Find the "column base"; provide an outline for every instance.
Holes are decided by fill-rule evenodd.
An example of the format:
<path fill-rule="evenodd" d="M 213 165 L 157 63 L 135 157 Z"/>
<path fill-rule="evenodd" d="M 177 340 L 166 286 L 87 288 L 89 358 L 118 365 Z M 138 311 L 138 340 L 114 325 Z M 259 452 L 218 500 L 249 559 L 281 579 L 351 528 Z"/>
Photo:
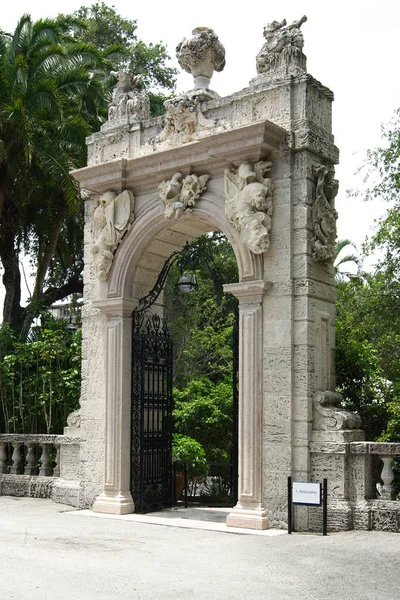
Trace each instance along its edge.
<path fill-rule="evenodd" d="M 266 510 L 261 507 L 255 508 L 247 508 L 237 505 L 232 510 L 229 514 L 226 520 L 226 523 L 228 527 L 244 528 L 260 530 L 264 530 L 269 528 L 269 524 Z"/>
<path fill-rule="evenodd" d="M 113 492 L 103 491 L 96 499 L 91 509 L 95 512 L 120 515 L 134 513 L 135 507 L 130 492 Z"/>

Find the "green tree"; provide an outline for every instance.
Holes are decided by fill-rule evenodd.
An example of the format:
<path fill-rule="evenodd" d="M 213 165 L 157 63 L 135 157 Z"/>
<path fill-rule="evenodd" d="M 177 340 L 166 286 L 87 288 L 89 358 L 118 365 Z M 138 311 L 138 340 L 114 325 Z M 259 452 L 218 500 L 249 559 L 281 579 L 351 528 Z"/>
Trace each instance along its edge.
<path fill-rule="evenodd" d="M 81 365 L 81 332 L 74 333 L 69 330 L 65 321 L 56 321 L 48 316 L 44 327 L 34 331 L 30 339 L 19 343 L 6 323 L 0 329 L 0 377 L 1 421 L 6 432 L 17 433 L 62 433 L 68 414 L 79 406 Z"/>
<path fill-rule="evenodd" d="M 188 264 L 175 264 L 169 276 L 164 294 L 165 306 L 165 315 L 170 326 L 174 342 L 174 382 L 177 389 L 182 389 L 195 377 L 207 377 L 213 382 L 217 383 L 232 374 L 232 329 L 237 309 L 237 301 L 233 296 L 223 293 L 222 284 L 238 280 L 236 260 L 229 242 L 219 233 L 202 236 L 190 244 Z M 188 294 L 182 293 L 176 284 L 183 271 L 188 271 L 196 275 L 198 289 Z"/>
<path fill-rule="evenodd" d="M 232 379 L 227 379 L 214 385 L 208 378 L 198 379 L 193 380 L 182 390 L 174 389 L 174 423 L 176 432 L 193 438 L 200 442 L 204 448 L 208 462 L 230 462 L 232 447 L 233 416 L 232 411 Z"/>
<path fill-rule="evenodd" d="M 382 130 L 383 146 L 369 151 L 364 168 L 367 187 L 363 193 L 366 200 L 383 199 L 389 201 L 391 205 L 386 214 L 378 223 L 374 236 L 365 244 L 364 251 L 368 254 L 378 251 L 380 257 L 372 273 L 363 275 L 363 280 L 341 281 L 338 286 L 337 317 L 337 381 L 339 388 L 344 394 L 347 405 L 351 408 L 359 410 L 366 426 L 368 438 L 395 441 L 400 440 L 400 245 L 400 110 L 398 110 L 390 124 Z"/>
<path fill-rule="evenodd" d="M 389 419 L 389 404 L 394 398 L 394 390 L 393 381 L 388 378 L 389 373 L 385 367 L 385 352 L 386 328 L 391 326 L 388 321 L 389 314 L 382 311 L 378 294 L 379 282 L 370 274 L 363 280 L 354 279 L 339 282 L 336 309 L 336 380 L 338 389 L 343 395 L 347 408 L 360 412 L 366 433 L 367 439 L 380 439 L 387 427 Z"/>
<path fill-rule="evenodd" d="M 175 359 L 174 364 L 174 428 L 177 433 L 197 440 L 204 448 L 208 462 L 231 463 L 233 432 L 233 376 L 233 353 L 232 332 L 237 312 L 237 302 L 234 297 L 223 293 L 222 284 L 237 281 L 238 277 L 236 260 L 230 245 L 222 234 L 214 233 L 199 237 L 189 245 L 182 261 L 176 263 L 170 274 L 164 294 L 165 312 L 173 338 Z M 197 282 L 196 290 L 184 295 L 176 284 L 185 271 L 195 275 Z M 226 492 L 230 487 L 230 469 L 218 466 L 218 473 L 214 468 L 216 479 Z"/>
<path fill-rule="evenodd" d="M 135 37 L 136 24 L 123 19 L 111 8 L 98 4 L 90 8 L 83 8 L 78 12 L 86 21 L 81 21 L 75 16 L 65 16 L 33 22 L 29 15 L 23 16 L 12 35 L 0 33 L 0 256 L 3 269 L 3 282 L 6 290 L 2 321 L 10 324 L 22 339 L 26 338 L 33 318 L 57 300 L 82 291 L 83 245 L 83 209 L 78 186 L 69 172 L 86 164 L 85 137 L 99 128 L 105 117 L 114 79 L 110 75 L 110 69 L 127 65 L 146 75 L 147 85 L 174 87 L 173 71 L 166 66 L 167 56 L 163 45 L 144 45 Z M 22 251 L 30 257 L 35 283 L 29 304 L 25 309 L 21 305 L 21 278 L 19 261 Z M 162 103 L 163 93 L 154 98 L 157 108 Z"/>
<path fill-rule="evenodd" d="M 137 24 L 136 20 L 129 20 L 120 16 L 112 6 L 108 6 L 103 2 L 98 2 L 89 7 L 83 6 L 74 12 L 74 16 L 81 20 L 86 26 L 86 30 L 79 32 L 79 38 L 84 41 L 92 43 L 110 59 L 110 50 L 114 47 L 120 48 L 120 52 L 111 56 L 111 61 L 115 70 L 127 70 L 135 74 L 143 74 L 145 86 L 149 92 L 152 115 L 156 116 L 164 112 L 164 102 L 175 86 L 177 70 L 168 65 L 169 57 L 165 46 L 160 42 L 155 44 L 151 43 L 147 44 L 136 37 Z"/>
<path fill-rule="evenodd" d="M 74 218 L 80 211 L 78 186 L 68 172 L 73 168 L 81 165 L 85 155 L 85 136 L 92 131 L 88 119 L 99 124 L 97 106 L 104 104 L 104 92 L 102 80 L 107 65 L 94 46 L 77 41 L 71 34 L 82 27 L 73 17 L 62 17 L 52 20 L 47 19 L 34 22 L 28 14 L 20 19 L 13 36 L 2 35 L 0 40 L 0 257 L 3 268 L 3 281 L 6 293 L 2 320 L 26 337 L 32 319 L 44 303 L 43 288 L 62 231 L 68 218 Z M 30 306 L 24 310 L 20 304 L 20 284 L 19 255 L 22 250 L 31 255 L 35 268 L 35 284 Z M 82 282 L 70 280 L 70 291 L 77 291 Z"/>
<path fill-rule="evenodd" d="M 336 244 L 334 266 L 336 280 L 341 280 L 345 278 L 353 277 L 359 274 L 361 265 L 361 261 L 357 254 L 352 250 L 356 249 L 355 243 L 348 239 L 339 239 Z M 353 268 L 349 271 L 348 269 L 351 264 Z"/>

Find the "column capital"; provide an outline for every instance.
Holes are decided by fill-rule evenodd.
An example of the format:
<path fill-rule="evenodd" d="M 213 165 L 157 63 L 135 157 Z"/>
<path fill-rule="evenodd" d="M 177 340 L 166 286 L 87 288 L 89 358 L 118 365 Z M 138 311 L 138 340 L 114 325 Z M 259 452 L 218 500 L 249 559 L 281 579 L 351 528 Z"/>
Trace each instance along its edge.
<path fill-rule="evenodd" d="M 117 297 L 113 298 L 109 298 L 95 301 L 92 302 L 93 307 L 99 309 L 102 313 L 106 314 L 110 317 L 130 317 L 134 309 L 137 305 L 137 301 L 131 298 Z"/>
<path fill-rule="evenodd" d="M 225 284 L 223 287 L 224 292 L 234 295 L 241 302 L 248 304 L 261 304 L 263 296 L 272 288 L 272 282 L 261 280 L 254 280 L 237 283 Z"/>

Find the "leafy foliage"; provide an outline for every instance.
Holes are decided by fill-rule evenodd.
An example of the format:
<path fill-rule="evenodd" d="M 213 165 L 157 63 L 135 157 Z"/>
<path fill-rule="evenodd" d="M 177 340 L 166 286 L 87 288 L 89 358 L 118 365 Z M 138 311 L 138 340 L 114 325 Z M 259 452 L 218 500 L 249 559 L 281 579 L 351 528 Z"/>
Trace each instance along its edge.
<path fill-rule="evenodd" d="M 165 313 L 174 341 L 174 352 L 175 386 L 179 389 L 184 389 L 187 384 L 195 378 L 206 378 L 215 383 L 223 380 L 232 373 L 232 328 L 237 308 L 236 298 L 223 293 L 221 284 L 237 280 L 237 265 L 230 245 L 221 234 L 216 233 L 211 236 L 201 236 L 190 245 L 194 248 L 194 264 L 175 265 L 168 279 L 164 293 Z M 195 273 L 198 284 L 197 291 L 185 295 L 179 290 L 176 284 L 181 274 L 181 270 Z"/>
<path fill-rule="evenodd" d="M 0 233 L 0 256 L 4 271 L 3 280 L 6 290 L 3 319 L 25 338 L 32 320 L 45 302 L 44 285 L 54 254 L 62 252 L 57 240 L 68 232 L 67 219 L 72 224 L 80 210 L 78 185 L 70 174 L 70 170 L 84 164 L 86 155 L 85 137 L 101 124 L 98 108 L 105 106 L 103 80 L 109 66 L 95 47 L 77 40 L 74 36 L 84 26 L 74 17 L 61 17 L 33 22 L 29 15 L 23 15 L 12 36 L 2 36 L 0 40 L 0 213 L 2 225 Z M 35 285 L 31 304 L 24 310 L 20 305 L 20 277 L 18 259 L 22 250 L 29 254 L 35 267 Z M 67 272 L 63 273 L 62 286 L 67 283 L 65 291 L 70 293 L 81 289 L 82 284 L 75 270 L 72 277 L 67 279 Z"/>
<path fill-rule="evenodd" d="M 338 389 L 344 396 L 347 407 L 351 410 L 356 410 L 360 413 L 366 432 L 367 439 L 379 439 L 386 429 L 389 417 L 388 410 L 388 401 L 393 398 L 394 389 L 392 383 L 388 378 L 384 366 L 383 349 L 385 334 L 383 321 L 380 328 L 375 326 L 378 319 L 382 317 L 376 297 L 374 288 L 376 281 L 370 276 L 368 281 L 351 280 L 347 282 L 339 282 L 338 289 L 336 327 L 336 374 Z"/>
<path fill-rule="evenodd" d="M 376 198 L 399 203 L 400 181 L 400 108 L 396 110 L 392 120 L 388 125 L 382 127 L 382 132 L 383 146 L 367 151 L 367 159 L 360 171 L 365 171 L 364 182 L 369 186 L 363 193 L 366 200 L 373 200 Z"/>
<path fill-rule="evenodd" d="M 392 202 L 387 214 L 379 221 L 375 235 L 365 245 L 364 249 L 367 254 L 378 250 L 381 257 L 372 274 L 363 274 L 363 280 L 341 281 L 338 286 L 337 317 L 336 323 L 337 335 L 337 382 L 350 408 L 359 410 L 365 424 L 367 438 L 389 441 L 400 441 L 400 247 L 400 108 L 390 124 L 382 130 L 383 146 L 369 151 L 364 169 L 366 173 L 365 181 L 369 186 L 364 193 L 365 200 L 384 199 Z"/>
<path fill-rule="evenodd" d="M 226 380 L 214 385 L 208 378 L 192 380 L 182 391 L 174 389 L 174 398 L 175 408 L 173 413 L 176 432 L 193 437 L 203 445 L 209 462 L 230 462 L 232 447 L 232 380 Z"/>
<path fill-rule="evenodd" d="M 355 243 L 348 239 L 339 239 L 336 243 L 334 266 L 335 278 L 338 281 L 356 276 L 359 274 L 361 266 L 361 261 L 358 255 L 354 251 L 356 248 Z M 349 271 L 350 264 L 351 266 Z"/>
<path fill-rule="evenodd" d="M 172 451 L 172 459 L 177 471 L 184 469 L 184 463 L 186 463 L 188 471 L 188 476 L 190 480 L 200 479 L 206 477 L 208 472 L 208 466 L 204 449 L 200 443 L 193 438 L 175 433 L 173 434 Z"/>
<path fill-rule="evenodd" d="M 169 57 L 166 48 L 161 42 L 156 44 L 151 43 L 147 44 L 138 38 L 136 33 L 137 25 L 136 20 L 129 20 L 120 16 L 112 6 L 107 6 L 103 1 L 87 7 L 83 6 L 75 12 L 74 16 L 81 20 L 87 28 L 79 34 L 81 40 L 94 44 L 111 62 L 114 70 L 127 70 L 135 74 L 143 74 L 145 87 L 158 91 L 150 93 L 151 111 L 154 116 L 164 113 L 163 103 L 168 97 L 163 94 L 162 90 L 174 90 L 177 70 L 168 65 Z"/>
<path fill-rule="evenodd" d="M 11 329 L 5 323 L 0 329 L 0 388 L 2 415 L 5 431 L 13 433 L 62 433 L 68 414 L 78 408 L 80 392 L 81 358 L 81 335 L 79 330 L 75 335 L 68 330 L 66 322 L 49 319 L 47 325 L 41 330 L 33 333 L 32 339 L 22 343 L 16 341 Z"/>
<path fill-rule="evenodd" d="M 69 172 L 86 164 L 86 137 L 98 129 L 106 117 L 112 88 L 116 81 L 110 69 L 127 68 L 144 75 L 147 87 L 153 87 L 152 98 L 154 114 L 160 114 L 165 96 L 162 91 L 174 88 L 174 70 L 167 66 L 168 55 L 163 44 L 145 44 L 136 37 L 136 22 L 124 19 L 112 8 L 103 3 L 81 8 L 73 15 L 60 15 L 55 19 L 44 19 L 34 22 L 29 15 L 22 16 L 12 36 L 0 31 L 0 254 L 6 293 L 2 321 L 9 323 L 22 340 L 26 339 L 33 318 L 53 302 L 82 291 L 83 242 L 82 205 L 78 185 Z M 26 308 L 21 306 L 21 277 L 19 263 L 21 252 L 30 257 L 35 284 L 31 299 Z"/>

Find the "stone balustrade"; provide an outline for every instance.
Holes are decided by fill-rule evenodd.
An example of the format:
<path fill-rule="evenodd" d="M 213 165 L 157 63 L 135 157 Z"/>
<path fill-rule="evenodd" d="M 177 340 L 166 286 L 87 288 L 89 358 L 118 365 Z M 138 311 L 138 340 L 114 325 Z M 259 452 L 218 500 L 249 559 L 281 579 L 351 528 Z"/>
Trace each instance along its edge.
<path fill-rule="evenodd" d="M 372 461 L 369 461 L 370 469 L 369 477 L 371 477 L 373 484 L 372 488 L 378 492 L 377 499 L 386 500 L 396 500 L 395 490 L 393 486 L 394 475 L 393 466 L 393 460 L 400 457 L 400 443 L 378 442 L 370 442 L 354 442 L 350 443 L 350 452 L 352 455 L 365 456 L 365 458 L 376 456 L 380 458 L 383 464 L 379 479 L 378 481 L 373 481 L 374 477 L 372 470 Z"/>
<path fill-rule="evenodd" d="M 60 476 L 60 436 L 55 435 L 29 434 L 25 435 L 21 434 L 0 434 L 0 474 L 56 477 Z"/>
<path fill-rule="evenodd" d="M 77 434 L 80 428 L 66 427 L 67 435 L 24 434 L 0 434 L 0 495 L 37 497 L 38 498 L 52 498 L 53 501 L 72 505 L 78 507 L 79 501 L 80 486 L 78 473 L 80 461 L 80 438 Z"/>

